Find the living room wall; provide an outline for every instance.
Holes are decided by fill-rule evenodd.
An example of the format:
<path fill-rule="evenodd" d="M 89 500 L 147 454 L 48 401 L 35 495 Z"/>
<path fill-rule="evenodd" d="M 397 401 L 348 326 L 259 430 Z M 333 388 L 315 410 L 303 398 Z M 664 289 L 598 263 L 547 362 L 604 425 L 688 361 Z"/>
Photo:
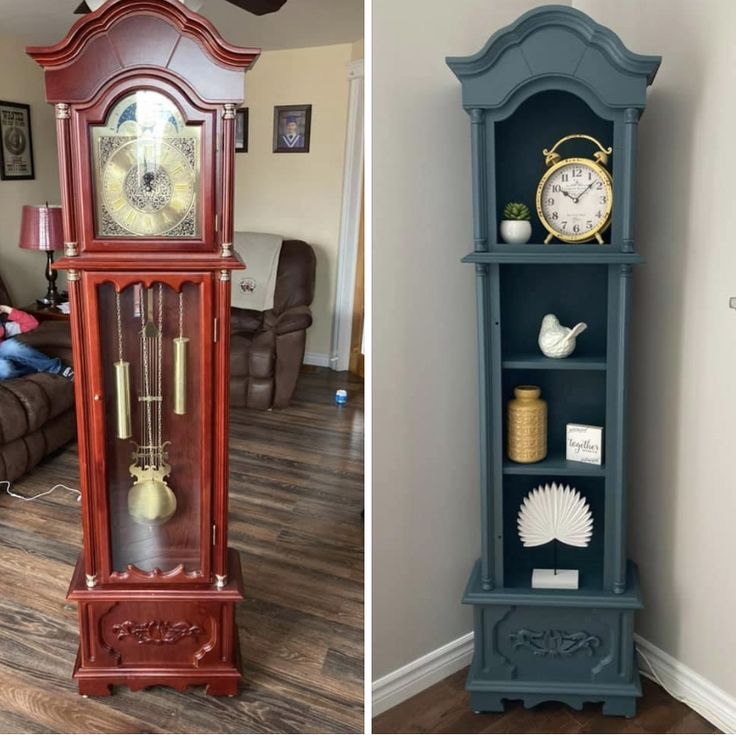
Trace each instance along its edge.
<path fill-rule="evenodd" d="M 246 105 L 249 109 L 249 152 L 236 155 L 235 230 L 275 233 L 288 238 L 302 239 L 311 244 L 317 255 L 316 293 L 313 308 L 314 323 L 308 334 L 306 351 L 319 359 L 327 359 L 330 353 L 334 310 L 348 106 L 349 81 L 347 75 L 347 65 L 353 57 L 355 43 L 264 52 L 246 79 Z M 272 152 L 274 105 L 312 104 L 312 120 L 310 152 L 301 154 L 278 154 Z"/>
<path fill-rule="evenodd" d="M 44 275 L 45 256 L 37 252 L 19 250 L 18 245 L 22 206 L 26 204 L 59 203 L 59 187 L 54 108 L 45 102 L 42 70 L 25 54 L 23 45 L 14 39 L 0 39 L 0 100 L 29 104 L 31 108 L 31 125 L 36 179 L 29 181 L 0 181 L 0 272 L 16 305 L 21 306 L 45 294 L 46 286 Z"/>

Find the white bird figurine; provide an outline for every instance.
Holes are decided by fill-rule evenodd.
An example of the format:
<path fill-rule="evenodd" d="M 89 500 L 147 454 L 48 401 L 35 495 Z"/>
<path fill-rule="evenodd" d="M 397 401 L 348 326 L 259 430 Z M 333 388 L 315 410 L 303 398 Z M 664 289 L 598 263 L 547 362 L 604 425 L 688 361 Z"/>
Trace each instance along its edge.
<path fill-rule="evenodd" d="M 555 314 L 547 314 L 542 321 L 538 341 L 539 346 L 544 355 L 551 358 L 565 358 L 572 354 L 576 346 L 576 339 L 588 326 L 582 322 L 571 328 L 562 326 Z"/>

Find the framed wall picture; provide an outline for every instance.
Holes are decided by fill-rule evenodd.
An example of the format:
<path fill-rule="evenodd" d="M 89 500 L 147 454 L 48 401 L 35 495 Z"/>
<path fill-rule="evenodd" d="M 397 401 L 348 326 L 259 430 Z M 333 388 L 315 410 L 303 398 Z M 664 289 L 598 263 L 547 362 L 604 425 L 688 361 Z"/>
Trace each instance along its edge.
<path fill-rule="evenodd" d="M 249 115 L 249 109 L 245 107 L 237 110 L 236 113 L 235 140 L 235 149 L 236 153 L 248 152 L 248 137 Z"/>
<path fill-rule="evenodd" d="M 30 106 L 26 104 L 0 101 L 0 180 L 29 180 L 35 178 L 32 144 Z"/>
<path fill-rule="evenodd" d="M 274 114 L 273 153 L 309 153 L 311 125 L 311 105 L 291 105 L 289 106 L 275 106 Z"/>

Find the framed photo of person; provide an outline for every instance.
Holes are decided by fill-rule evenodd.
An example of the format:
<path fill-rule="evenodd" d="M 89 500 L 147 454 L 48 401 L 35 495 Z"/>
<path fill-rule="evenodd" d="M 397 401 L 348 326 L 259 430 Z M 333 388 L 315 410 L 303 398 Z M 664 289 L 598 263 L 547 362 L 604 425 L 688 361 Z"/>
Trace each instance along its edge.
<path fill-rule="evenodd" d="M 289 106 L 275 106 L 274 114 L 273 153 L 309 153 L 311 126 L 311 105 L 291 105 Z"/>
<path fill-rule="evenodd" d="M 235 138 L 235 149 L 236 153 L 248 152 L 248 137 L 249 115 L 249 108 L 245 107 L 237 110 L 236 113 Z"/>
<path fill-rule="evenodd" d="M 0 180 L 30 180 L 35 178 L 32 144 L 30 106 L 26 104 L 0 101 Z"/>

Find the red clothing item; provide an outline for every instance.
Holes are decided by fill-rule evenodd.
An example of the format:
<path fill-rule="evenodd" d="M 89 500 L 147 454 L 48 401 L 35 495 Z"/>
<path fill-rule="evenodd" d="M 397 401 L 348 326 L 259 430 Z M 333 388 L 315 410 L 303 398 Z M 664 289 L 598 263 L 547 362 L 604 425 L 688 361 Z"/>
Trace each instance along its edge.
<path fill-rule="evenodd" d="M 38 327 L 38 321 L 31 315 L 16 309 L 12 309 L 8 316 L 8 320 L 4 325 L 0 323 L 0 342 L 7 338 L 20 334 L 29 332 Z"/>

